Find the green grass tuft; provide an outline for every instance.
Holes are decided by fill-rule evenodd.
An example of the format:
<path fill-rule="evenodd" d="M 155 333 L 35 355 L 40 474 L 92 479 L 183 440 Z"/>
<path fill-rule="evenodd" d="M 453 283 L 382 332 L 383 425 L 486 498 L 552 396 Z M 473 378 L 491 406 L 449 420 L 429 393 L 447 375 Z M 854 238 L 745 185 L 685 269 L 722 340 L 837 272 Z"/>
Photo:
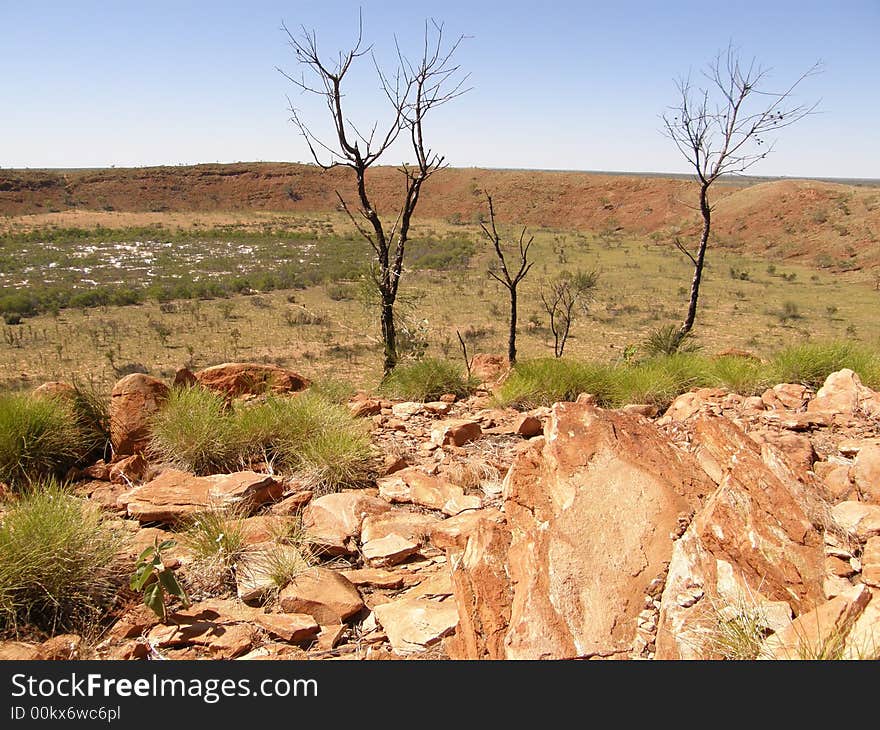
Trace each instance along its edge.
<path fill-rule="evenodd" d="M 437 400 L 440 396 L 450 393 L 460 397 L 468 396 L 472 391 L 475 384 L 469 381 L 463 367 L 451 361 L 429 358 L 425 358 L 409 363 L 399 364 L 382 382 L 379 389 L 381 393 L 394 398 L 419 402 Z"/>
<path fill-rule="evenodd" d="M 29 625 L 51 633 L 61 630 L 82 630 L 95 620 L 101 609 L 111 601 L 115 590 L 113 565 L 120 543 L 118 536 L 110 530 L 97 508 L 71 495 L 55 481 L 35 484 L 7 509 L 0 525 L 0 627 L 17 633 Z"/>
<path fill-rule="evenodd" d="M 152 420 L 151 431 L 150 454 L 155 459 L 169 463 L 197 474 L 215 473 L 235 468 L 236 451 L 232 424 L 225 399 L 212 391 L 196 386 L 187 388 L 173 389 L 163 407 Z"/>
<path fill-rule="evenodd" d="M 876 353 L 865 347 L 846 342 L 831 342 L 829 343 L 807 343 L 786 348 L 775 354 L 770 363 L 770 375 L 774 383 L 788 382 L 799 383 L 816 388 L 821 386 L 828 374 L 846 367 L 858 373 L 863 383 L 869 387 L 876 388 L 880 387 L 880 359 Z"/>
<path fill-rule="evenodd" d="M 153 420 L 151 449 L 155 457 L 200 474 L 243 468 L 261 468 L 298 473 L 317 491 L 335 491 L 344 486 L 357 486 L 366 478 L 371 457 L 369 435 L 366 424 L 352 416 L 347 407 L 331 401 L 321 393 L 308 391 L 292 397 L 271 396 L 259 401 L 229 405 L 220 397 L 197 387 L 174 392 Z"/>
<path fill-rule="evenodd" d="M 5 481 L 15 488 L 46 477 L 60 477 L 95 446 L 94 436 L 84 427 L 70 399 L 63 397 L 36 398 L 26 394 L 0 395 L 0 481 Z"/>

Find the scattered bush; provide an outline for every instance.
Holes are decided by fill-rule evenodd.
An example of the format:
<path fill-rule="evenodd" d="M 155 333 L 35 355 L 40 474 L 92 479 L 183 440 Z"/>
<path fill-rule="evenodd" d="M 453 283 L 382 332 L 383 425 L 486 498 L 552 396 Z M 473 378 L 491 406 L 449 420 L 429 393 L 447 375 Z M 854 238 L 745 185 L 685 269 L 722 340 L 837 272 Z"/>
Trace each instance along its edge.
<path fill-rule="evenodd" d="M 346 407 L 333 402 L 320 392 L 306 392 L 294 397 L 271 397 L 259 402 L 227 405 L 220 395 L 196 387 L 174 391 L 153 420 L 151 449 L 155 457 L 201 474 L 265 465 L 275 469 L 296 471 L 318 491 L 334 491 L 343 486 L 356 486 L 366 478 L 370 459 L 369 436 L 364 423 L 354 418 Z"/>
<path fill-rule="evenodd" d="M 200 387 L 172 389 L 167 401 L 152 421 L 150 451 L 153 457 L 199 474 L 214 473 L 234 468 L 236 453 L 232 421 L 229 417 L 227 404 L 221 395 Z"/>
<path fill-rule="evenodd" d="M 38 398 L 19 393 L 0 395 L 0 481 L 5 481 L 16 487 L 50 476 L 63 476 L 65 472 L 95 446 L 94 435 L 84 428 L 71 399 L 64 397 Z"/>
<path fill-rule="evenodd" d="M 880 387 L 880 358 L 873 352 L 866 348 L 849 343 L 833 343 L 808 343 L 785 348 L 774 355 L 769 366 L 770 379 L 775 383 L 782 382 L 790 382 L 801 383 L 816 388 L 821 386 L 829 373 L 848 367 L 859 374 L 864 384 L 875 389 Z"/>
<path fill-rule="evenodd" d="M 693 339 L 692 331 L 687 332 L 683 337 L 679 335 L 679 327 L 673 324 L 667 324 L 651 332 L 645 341 L 643 348 L 648 356 L 674 355 L 677 351 L 684 353 L 697 351 L 701 347 Z"/>
<path fill-rule="evenodd" d="M 100 610 L 113 598 L 116 582 L 112 564 L 120 545 L 118 537 L 107 525 L 97 508 L 71 495 L 55 481 L 36 483 L 5 511 L 0 526 L 0 627 L 17 632 L 28 624 L 52 634 L 60 630 L 82 630 L 95 620 Z"/>
<path fill-rule="evenodd" d="M 384 379 L 379 388 L 380 392 L 391 397 L 415 401 L 429 401 L 438 399 L 441 395 L 450 393 L 459 396 L 466 396 L 472 391 L 474 384 L 469 381 L 463 368 L 457 364 L 449 361 L 431 358 L 426 358 L 412 362 L 400 364 Z"/>

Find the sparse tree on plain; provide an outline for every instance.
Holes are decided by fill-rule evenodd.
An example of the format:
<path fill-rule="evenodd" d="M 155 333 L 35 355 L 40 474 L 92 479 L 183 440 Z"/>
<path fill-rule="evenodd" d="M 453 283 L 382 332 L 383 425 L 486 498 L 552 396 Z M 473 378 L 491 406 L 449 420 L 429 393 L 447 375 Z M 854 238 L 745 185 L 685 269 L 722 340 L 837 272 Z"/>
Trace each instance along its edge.
<path fill-rule="evenodd" d="M 510 307 L 509 320 L 508 360 L 511 367 L 516 364 L 517 298 L 517 287 L 525 277 L 533 265 L 528 259 L 528 253 L 535 237 L 531 236 L 526 240 L 527 228 L 523 226 L 516 248 L 509 246 L 518 257 L 518 261 L 512 263 L 510 269 L 504 250 L 505 246 L 501 239 L 496 227 L 494 205 L 491 197 L 487 192 L 486 196 L 489 210 L 489 226 L 481 222 L 481 228 L 484 234 L 492 244 L 498 261 L 497 266 L 489 268 L 488 273 L 508 290 Z"/>
<path fill-rule="evenodd" d="M 733 46 L 728 46 L 726 52 L 719 53 L 703 73 L 708 83 L 703 86 L 694 85 L 688 76 L 676 82 L 679 98 L 678 103 L 662 116 L 665 134 L 672 140 L 694 171 L 699 185 L 699 209 L 702 219 L 702 229 L 696 255 L 676 237 L 675 244 L 692 262 L 694 269 L 687 313 L 674 342 L 677 346 L 689 334 L 694 324 L 706 252 L 710 238 L 712 205 L 709 199 L 710 187 L 722 176 L 744 173 L 767 156 L 773 149 L 776 140 L 767 141 L 769 135 L 802 119 L 816 109 L 817 104 L 790 104 L 792 94 L 803 80 L 819 72 L 821 63 L 816 63 L 780 93 L 765 89 L 769 71 L 754 62 L 744 63 Z"/>
<path fill-rule="evenodd" d="M 554 280 L 545 283 L 541 292 L 542 304 L 549 317 L 550 328 L 554 338 L 554 356 L 561 359 L 570 334 L 570 330 L 579 306 L 585 312 L 599 279 L 598 271 L 583 272 L 579 271 L 574 274 L 564 272 Z"/>
<path fill-rule="evenodd" d="M 351 121 L 343 88 L 346 77 L 354 63 L 371 52 L 371 46 L 364 46 L 362 21 L 359 17 L 358 36 L 353 46 L 330 61 L 321 60 L 315 32 L 302 28 L 299 38 L 281 25 L 305 73 L 299 78 L 277 69 L 303 92 L 321 97 L 327 106 L 333 127 L 333 138 L 325 141 L 318 137 L 294 105 L 290 104 L 291 119 L 305 139 L 315 163 L 324 170 L 344 165 L 354 170 L 357 190 L 356 217 L 346 199 L 337 191 L 339 202 L 359 232 L 370 244 L 374 253 L 371 271 L 380 298 L 381 330 L 384 349 L 384 372 L 388 373 L 397 365 L 398 353 L 394 312 L 412 218 L 425 181 L 445 166 L 445 158 L 425 144 L 424 120 L 432 110 L 456 98 L 468 90 L 463 86 L 467 78 L 453 62 L 453 56 L 465 36 L 460 36 L 449 45 L 445 42 L 443 25 L 435 22 L 426 23 L 421 57 L 415 62 L 408 59 L 397 44 L 398 66 L 393 76 L 384 74 L 373 56 L 373 64 L 390 111 L 389 118 L 384 127 L 377 121 L 368 128 L 359 128 Z M 404 195 L 393 224 L 387 229 L 372 201 L 366 178 L 367 170 L 379 161 L 401 135 L 408 137 L 415 162 L 399 166 L 404 179 Z"/>

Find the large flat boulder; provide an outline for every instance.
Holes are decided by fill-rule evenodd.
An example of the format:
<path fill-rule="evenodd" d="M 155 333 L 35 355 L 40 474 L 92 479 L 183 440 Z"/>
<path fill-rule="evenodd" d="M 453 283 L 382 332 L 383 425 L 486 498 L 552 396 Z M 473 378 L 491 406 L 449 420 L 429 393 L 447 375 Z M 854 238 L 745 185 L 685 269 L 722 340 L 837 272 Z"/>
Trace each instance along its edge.
<path fill-rule="evenodd" d="M 142 522 L 176 522 L 204 509 L 226 505 L 245 505 L 252 508 L 281 497 L 284 486 L 269 475 L 248 471 L 202 477 L 169 468 L 151 481 L 128 490 L 118 497 L 117 504 L 126 509 L 129 516 Z"/>

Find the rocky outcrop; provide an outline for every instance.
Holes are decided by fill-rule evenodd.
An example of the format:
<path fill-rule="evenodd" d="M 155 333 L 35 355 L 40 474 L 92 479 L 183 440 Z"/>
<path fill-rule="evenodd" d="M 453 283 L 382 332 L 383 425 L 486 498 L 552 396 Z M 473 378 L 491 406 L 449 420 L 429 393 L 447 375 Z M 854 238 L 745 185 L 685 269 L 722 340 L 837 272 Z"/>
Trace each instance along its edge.
<path fill-rule="evenodd" d="M 151 419 L 168 397 L 169 388 L 165 383 L 151 376 L 139 373 L 133 373 L 122 378 L 114 386 L 111 392 L 109 410 L 111 442 L 115 456 L 122 456 L 143 453 L 149 445 L 150 425 Z"/>
<path fill-rule="evenodd" d="M 782 479 L 764 463 L 760 447 L 732 422 L 722 418 L 703 417 L 696 423 L 694 435 L 697 457 L 718 482 L 718 488 L 697 513 L 674 549 L 662 598 L 657 643 L 657 658 L 703 658 L 711 651 L 707 646 L 707 617 L 733 592 L 719 587 L 729 572 L 742 593 L 759 596 L 762 601 L 786 601 L 797 614 L 813 609 L 824 597 L 821 589 L 824 564 L 822 536 L 808 517 L 809 500 L 802 485 L 793 478 Z"/>
<path fill-rule="evenodd" d="M 253 363 L 225 363 L 197 371 L 194 376 L 197 382 L 204 387 L 224 394 L 229 397 L 235 397 L 247 394 L 278 393 L 290 393 L 304 390 L 311 384 L 307 379 L 293 371 L 272 365 Z"/>

